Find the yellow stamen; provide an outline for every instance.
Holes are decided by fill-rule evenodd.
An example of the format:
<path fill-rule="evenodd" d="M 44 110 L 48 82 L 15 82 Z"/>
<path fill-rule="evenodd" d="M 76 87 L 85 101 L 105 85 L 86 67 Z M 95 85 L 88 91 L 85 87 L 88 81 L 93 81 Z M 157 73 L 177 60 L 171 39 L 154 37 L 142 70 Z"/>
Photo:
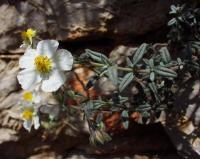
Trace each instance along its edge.
<path fill-rule="evenodd" d="M 25 92 L 23 95 L 23 99 L 26 101 L 31 102 L 33 100 L 33 96 L 31 92 Z"/>
<path fill-rule="evenodd" d="M 37 71 L 42 74 L 46 74 L 50 72 L 52 68 L 52 63 L 51 59 L 50 59 L 46 56 L 40 55 L 36 57 L 34 61 L 35 66 Z"/>
<path fill-rule="evenodd" d="M 23 111 L 22 115 L 23 119 L 28 120 L 32 120 L 33 116 L 33 110 L 29 108 L 27 108 Z"/>
<path fill-rule="evenodd" d="M 32 42 L 32 37 L 33 39 L 36 35 L 36 30 L 34 30 L 30 28 L 31 29 L 27 29 L 27 31 L 23 31 L 21 34 L 22 39 L 25 41 L 30 40 L 28 41 Z"/>

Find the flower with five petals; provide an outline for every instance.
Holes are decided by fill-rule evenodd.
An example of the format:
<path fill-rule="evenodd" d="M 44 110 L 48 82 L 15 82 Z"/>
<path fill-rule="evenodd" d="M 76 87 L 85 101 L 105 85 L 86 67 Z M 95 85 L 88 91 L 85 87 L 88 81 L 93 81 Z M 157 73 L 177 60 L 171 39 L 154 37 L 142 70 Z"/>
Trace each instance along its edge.
<path fill-rule="evenodd" d="M 36 49 L 28 48 L 26 49 L 25 54 L 21 57 L 19 61 L 19 65 L 23 70 L 18 73 L 17 78 L 19 82 L 24 90 L 31 90 L 35 89 L 38 84 L 41 84 L 41 89 L 45 92 L 53 92 L 57 90 L 64 84 L 66 80 L 66 75 L 65 77 L 64 71 L 68 71 L 72 69 L 73 62 L 73 58 L 72 54 L 68 51 L 64 49 L 61 49 L 57 50 L 59 44 L 58 41 L 54 40 L 43 40 L 38 43 L 38 44 Z"/>

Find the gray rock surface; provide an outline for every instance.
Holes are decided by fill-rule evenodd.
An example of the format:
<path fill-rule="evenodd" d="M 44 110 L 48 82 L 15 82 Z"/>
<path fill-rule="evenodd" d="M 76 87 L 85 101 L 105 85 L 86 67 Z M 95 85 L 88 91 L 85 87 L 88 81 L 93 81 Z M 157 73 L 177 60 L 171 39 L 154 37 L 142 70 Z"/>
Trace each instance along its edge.
<path fill-rule="evenodd" d="M 200 111 L 200 80 L 199 80 L 190 79 L 185 81 L 181 84 L 181 88 L 177 96 L 175 103 L 176 107 L 174 107 L 174 111 L 168 116 L 165 127 L 166 131 L 169 135 L 170 136 L 172 141 L 175 145 L 180 154 L 185 158 L 199 158 L 200 154 L 200 117 L 199 119 Z"/>
<path fill-rule="evenodd" d="M 0 52 L 7 52 L 19 46 L 21 42 L 17 39 L 20 37 L 20 32 L 25 29 L 31 27 L 37 29 L 41 37 L 55 38 L 62 41 L 67 41 L 78 40 L 84 38 L 97 39 L 95 38 L 104 36 L 118 41 L 123 39 L 123 37 L 137 37 L 165 26 L 168 19 L 168 12 L 171 4 L 175 4 L 184 1 L 182 0 L 167 0 L 163 1 L 157 0 L 128 0 L 124 1 L 110 0 L 87 0 L 83 1 L 77 0 L 28 0 L 24 1 L 20 0 L 15 1 L 9 0 L 4 0 L 0 5 Z"/>

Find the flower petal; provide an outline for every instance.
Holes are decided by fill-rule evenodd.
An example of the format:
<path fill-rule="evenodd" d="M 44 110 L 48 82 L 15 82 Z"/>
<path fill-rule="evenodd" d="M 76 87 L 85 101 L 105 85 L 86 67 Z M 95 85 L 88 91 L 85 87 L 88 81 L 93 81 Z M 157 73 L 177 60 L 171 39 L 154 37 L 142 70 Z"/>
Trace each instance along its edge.
<path fill-rule="evenodd" d="M 40 126 L 39 118 L 40 117 L 36 116 L 33 118 L 34 128 L 34 129 L 38 129 Z"/>
<path fill-rule="evenodd" d="M 73 57 L 71 53 L 67 50 L 63 49 L 61 49 L 57 51 L 57 53 L 55 57 L 55 61 L 56 65 L 55 67 L 58 69 L 68 71 L 66 70 L 70 70 L 72 69 L 73 61 Z"/>
<path fill-rule="evenodd" d="M 19 82 L 24 90 L 32 90 L 36 87 L 36 83 L 37 84 L 41 81 L 41 77 L 37 74 L 35 70 L 31 69 L 25 69 L 21 71 L 20 71 L 17 76 L 17 78 Z"/>
<path fill-rule="evenodd" d="M 20 68 L 30 68 L 28 69 L 34 68 L 34 60 L 37 55 L 36 50 L 34 49 L 28 48 L 23 56 L 20 58 L 19 63 Z"/>
<path fill-rule="evenodd" d="M 23 127 L 30 132 L 31 130 L 32 124 L 32 120 L 25 120 L 23 123 Z"/>
<path fill-rule="evenodd" d="M 53 70 L 49 78 L 49 79 L 43 81 L 42 84 L 42 85 L 41 89 L 45 92 L 53 92 L 59 89 L 61 85 L 65 83 L 66 79 L 66 77 L 63 72 L 62 72 L 58 70 Z"/>
<path fill-rule="evenodd" d="M 39 42 L 37 46 L 37 53 L 41 55 L 45 55 L 49 57 L 49 58 L 53 57 L 54 53 L 55 54 L 59 44 L 58 41 L 54 40 L 43 40 Z"/>
<path fill-rule="evenodd" d="M 41 96 L 39 94 L 35 93 L 34 99 L 34 103 L 40 103 L 41 101 Z"/>

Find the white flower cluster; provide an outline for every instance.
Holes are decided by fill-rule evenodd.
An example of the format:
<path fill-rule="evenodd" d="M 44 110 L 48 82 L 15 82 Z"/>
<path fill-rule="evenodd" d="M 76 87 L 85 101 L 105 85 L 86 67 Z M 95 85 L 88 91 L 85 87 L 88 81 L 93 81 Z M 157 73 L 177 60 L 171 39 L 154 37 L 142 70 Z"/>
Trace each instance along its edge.
<path fill-rule="evenodd" d="M 19 65 L 22 70 L 18 73 L 17 78 L 23 89 L 29 92 L 28 94 L 26 93 L 24 97 L 25 102 L 25 106 L 23 106 L 21 114 L 24 121 L 24 126 L 29 132 L 33 124 L 36 130 L 39 126 L 39 119 L 37 115 L 37 110 L 34 106 L 36 102 L 33 97 L 35 96 L 30 92 L 36 92 L 41 91 L 48 92 L 52 92 L 56 91 L 65 83 L 66 79 L 65 71 L 68 71 L 72 69 L 73 62 L 73 58 L 72 54 L 68 51 L 64 49 L 58 49 L 59 43 L 55 40 L 43 40 L 38 43 L 36 49 L 32 48 L 32 37 L 36 35 L 31 33 L 30 29 L 22 35 L 24 40 L 30 40 L 29 44 L 31 45 L 26 48 L 25 54 L 21 57 L 19 61 Z M 26 37 L 23 36 L 28 36 Z"/>
<path fill-rule="evenodd" d="M 31 127 L 34 126 L 35 129 L 38 129 L 40 125 L 38 113 L 38 105 L 40 101 L 40 96 L 36 92 L 32 92 L 34 93 L 27 91 L 26 90 L 23 94 L 23 98 L 21 104 L 20 102 L 21 107 L 20 108 L 21 118 L 22 118 L 24 122 L 23 124 L 24 128 L 30 132 L 31 131 Z"/>

